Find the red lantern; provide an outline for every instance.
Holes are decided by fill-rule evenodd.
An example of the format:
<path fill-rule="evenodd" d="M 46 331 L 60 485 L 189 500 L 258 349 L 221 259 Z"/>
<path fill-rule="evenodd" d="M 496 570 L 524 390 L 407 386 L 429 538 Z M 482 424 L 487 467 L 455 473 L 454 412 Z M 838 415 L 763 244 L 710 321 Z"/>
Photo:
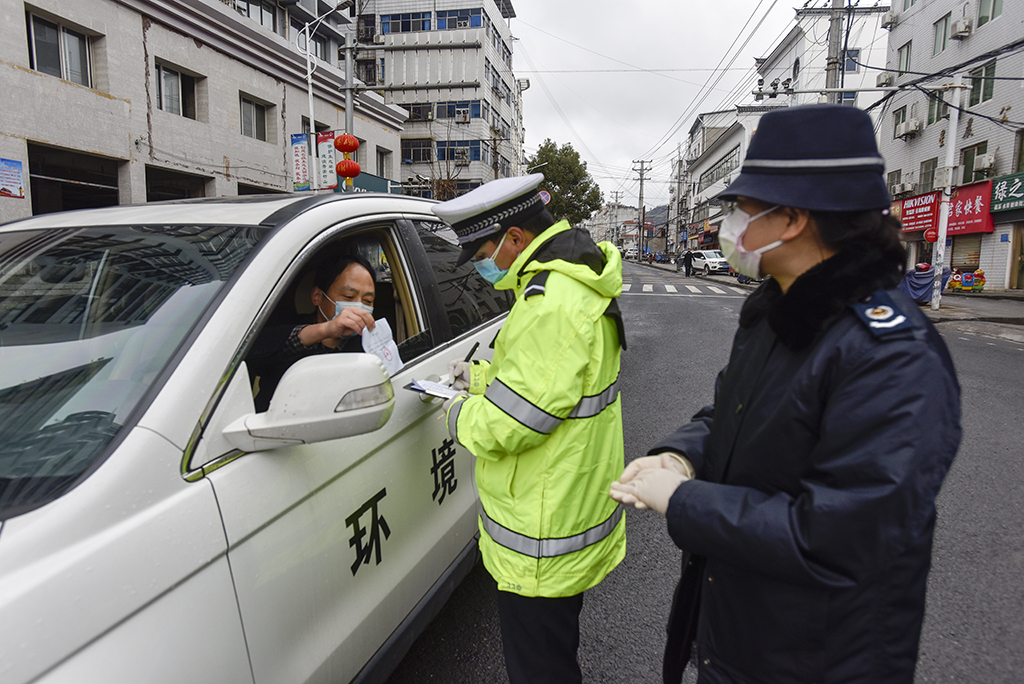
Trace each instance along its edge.
<path fill-rule="evenodd" d="M 337 175 L 344 178 L 353 178 L 359 175 L 361 171 L 359 164 L 353 160 L 342 160 L 337 163 L 336 168 Z"/>
<path fill-rule="evenodd" d="M 359 142 L 357 138 L 352 135 L 346 133 L 336 137 L 335 136 L 334 143 L 336 150 L 347 153 L 355 152 L 359 146 Z"/>

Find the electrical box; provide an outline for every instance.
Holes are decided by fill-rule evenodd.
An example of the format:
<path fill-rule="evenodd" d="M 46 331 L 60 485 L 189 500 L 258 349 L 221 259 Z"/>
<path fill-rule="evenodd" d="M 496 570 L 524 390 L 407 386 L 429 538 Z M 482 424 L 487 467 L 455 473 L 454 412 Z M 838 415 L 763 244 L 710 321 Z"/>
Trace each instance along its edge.
<path fill-rule="evenodd" d="M 933 186 L 937 190 L 949 187 L 951 186 L 954 172 L 957 167 L 955 166 L 940 167 L 935 170 Z"/>

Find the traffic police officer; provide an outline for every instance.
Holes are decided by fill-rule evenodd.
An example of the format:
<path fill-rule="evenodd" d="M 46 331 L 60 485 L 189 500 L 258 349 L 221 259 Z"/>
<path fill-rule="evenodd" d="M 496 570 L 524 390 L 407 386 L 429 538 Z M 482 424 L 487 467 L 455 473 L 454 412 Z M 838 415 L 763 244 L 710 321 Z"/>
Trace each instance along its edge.
<path fill-rule="evenodd" d="M 484 564 L 496 582 L 506 668 L 511 682 L 578 682 L 582 679 L 577 657 L 582 592 L 600 582 L 625 556 L 625 524 L 621 507 L 607 497 L 607 488 L 624 467 L 621 405 L 617 383 L 624 335 L 616 300 L 622 289 L 621 256 L 611 243 L 595 244 L 588 233 L 563 221 L 555 223 L 537 190 L 543 174 L 492 181 L 462 196 L 432 207 L 434 212 L 452 225 L 463 248 L 459 263 L 472 259 L 478 272 L 500 290 L 513 290 L 517 299 L 494 343 L 493 362 L 455 360 L 450 363 L 456 387 L 470 392 L 446 404 L 450 435 L 477 457 L 475 475 L 481 503 L 480 546 Z"/>

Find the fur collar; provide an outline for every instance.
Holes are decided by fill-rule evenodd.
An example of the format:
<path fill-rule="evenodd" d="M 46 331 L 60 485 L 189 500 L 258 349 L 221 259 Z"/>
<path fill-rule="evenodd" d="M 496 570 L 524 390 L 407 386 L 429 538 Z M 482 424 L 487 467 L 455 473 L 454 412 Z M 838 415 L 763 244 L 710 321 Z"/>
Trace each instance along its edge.
<path fill-rule="evenodd" d="M 880 268 L 878 261 L 868 255 L 853 253 L 840 253 L 820 263 L 797 278 L 787 293 L 783 294 L 777 282 L 771 278 L 749 297 L 741 312 L 740 327 L 750 328 L 766 315 L 769 325 L 783 344 L 793 350 L 800 350 L 809 346 L 840 316 L 847 306 L 879 290 L 895 287 L 900 275 Z"/>

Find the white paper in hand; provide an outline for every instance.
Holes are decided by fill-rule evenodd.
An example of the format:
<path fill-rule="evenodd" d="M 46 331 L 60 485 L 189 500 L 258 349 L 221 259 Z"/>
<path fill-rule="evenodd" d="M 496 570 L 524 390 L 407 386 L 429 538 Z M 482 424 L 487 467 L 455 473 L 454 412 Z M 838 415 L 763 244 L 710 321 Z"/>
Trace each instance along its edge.
<path fill-rule="evenodd" d="M 416 380 L 414 379 L 411 384 L 411 389 L 420 392 L 447 399 L 464 393 L 449 386 L 435 382 L 426 380 Z"/>
<path fill-rule="evenodd" d="M 402 368 L 403 364 L 389 324 L 386 319 L 377 319 L 375 329 L 364 328 L 362 335 L 362 345 L 365 352 L 378 356 L 383 362 L 390 375 L 394 375 Z"/>

